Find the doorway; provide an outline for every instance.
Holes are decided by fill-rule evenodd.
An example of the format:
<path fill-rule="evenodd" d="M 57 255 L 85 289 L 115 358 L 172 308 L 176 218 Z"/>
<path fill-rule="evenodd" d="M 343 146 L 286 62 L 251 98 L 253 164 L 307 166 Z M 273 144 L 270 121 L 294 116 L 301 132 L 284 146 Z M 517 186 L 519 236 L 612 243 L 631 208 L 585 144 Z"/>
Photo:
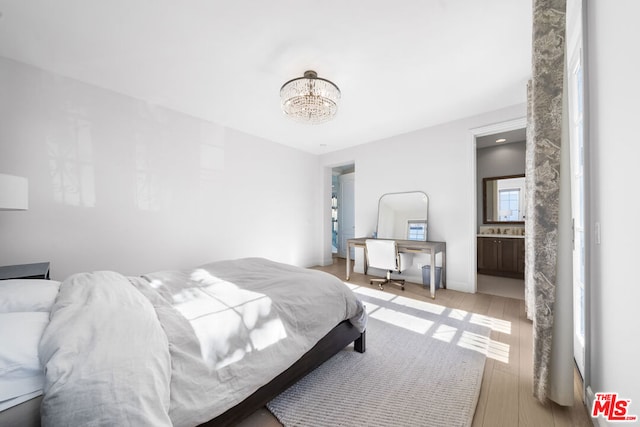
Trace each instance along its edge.
<path fill-rule="evenodd" d="M 346 258 L 347 240 L 355 237 L 355 203 L 354 199 L 355 191 L 355 164 L 350 164 L 332 168 L 332 176 L 331 225 L 332 257 Z"/>
<path fill-rule="evenodd" d="M 499 197 L 500 189 L 504 189 L 505 203 L 509 203 L 515 193 L 512 188 L 503 188 L 501 184 L 503 177 L 506 184 L 513 176 L 524 176 L 526 165 L 525 161 L 526 151 L 526 118 L 522 118 L 471 130 L 472 143 L 473 189 L 473 245 L 472 268 L 470 275 L 474 291 L 484 293 L 512 298 L 524 299 L 524 218 L 513 219 L 514 209 L 501 208 Z M 483 184 L 495 181 L 496 197 L 492 199 L 497 217 L 487 220 L 486 191 Z M 518 190 L 522 195 L 525 191 Z M 505 222 L 500 222 L 501 217 Z"/>

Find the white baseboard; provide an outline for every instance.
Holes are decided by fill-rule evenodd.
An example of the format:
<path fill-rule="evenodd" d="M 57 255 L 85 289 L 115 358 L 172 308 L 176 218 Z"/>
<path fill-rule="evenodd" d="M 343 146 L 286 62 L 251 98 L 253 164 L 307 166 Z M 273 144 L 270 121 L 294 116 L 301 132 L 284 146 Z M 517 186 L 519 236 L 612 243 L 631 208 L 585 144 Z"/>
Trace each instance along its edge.
<path fill-rule="evenodd" d="M 586 386 L 586 395 L 585 397 L 586 401 L 585 403 L 589 412 L 589 417 L 591 418 L 592 422 L 595 427 L 606 427 L 608 424 L 604 418 L 600 417 L 595 418 L 591 417 L 591 412 L 590 412 L 593 407 L 593 403 L 595 399 L 595 395 L 593 391 L 590 386 Z"/>

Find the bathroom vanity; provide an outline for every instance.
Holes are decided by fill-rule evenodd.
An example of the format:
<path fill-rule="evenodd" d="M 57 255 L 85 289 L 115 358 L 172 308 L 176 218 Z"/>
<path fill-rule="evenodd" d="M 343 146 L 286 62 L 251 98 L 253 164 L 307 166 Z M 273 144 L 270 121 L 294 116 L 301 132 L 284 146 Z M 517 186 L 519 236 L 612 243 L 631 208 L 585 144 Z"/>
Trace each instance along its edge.
<path fill-rule="evenodd" d="M 478 273 L 483 274 L 524 279 L 524 267 L 525 263 L 524 254 L 524 236 L 520 235 L 504 234 L 480 234 L 477 238 L 477 269 Z"/>

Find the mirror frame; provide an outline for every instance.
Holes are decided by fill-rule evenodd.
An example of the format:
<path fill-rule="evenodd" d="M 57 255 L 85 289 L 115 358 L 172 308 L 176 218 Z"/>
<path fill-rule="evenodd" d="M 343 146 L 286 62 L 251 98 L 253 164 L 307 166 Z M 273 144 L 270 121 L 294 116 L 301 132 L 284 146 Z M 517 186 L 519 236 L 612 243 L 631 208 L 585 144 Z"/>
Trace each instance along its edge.
<path fill-rule="evenodd" d="M 422 221 L 422 218 L 416 218 L 411 221 L 425 222 L 425 240 L 415 240 L 418 241 L 428 241 L 429 225 L 428 219 L 429 197 L 425 192 L 421 191 L 405 191 L 403 192 L 398 192 L 386 193 L 381 196 L 378 201 L 378 207 L 376 227 L 376 237 L 380 239 L 380 220 L 381 206 L 384 196 L 401 195 L 411 195 L 415 194 L 418 195 L 423 196 L 426 201 L 426 209 L 424 221 Z M 408 238 L 402 239 L 392 238 L 398 240 L 406 240 Z M 392 239 L 391 237 L 383 237 L 381 238 Z"/>
<path fill-rule="evenodd" d="M 491 177 L 486 177 L 482 179 L 482 183 L 483 205 L 482 214 L 483 224 L 491 224 L 520 225 L 524 225 L 525 221 L 491 221 L 487 220 L 487 181 L 493 181 L 502 179 L 521 178 L 525 178 L 525 174 L 517 174 L 515 175 L 511 175 Z"/>

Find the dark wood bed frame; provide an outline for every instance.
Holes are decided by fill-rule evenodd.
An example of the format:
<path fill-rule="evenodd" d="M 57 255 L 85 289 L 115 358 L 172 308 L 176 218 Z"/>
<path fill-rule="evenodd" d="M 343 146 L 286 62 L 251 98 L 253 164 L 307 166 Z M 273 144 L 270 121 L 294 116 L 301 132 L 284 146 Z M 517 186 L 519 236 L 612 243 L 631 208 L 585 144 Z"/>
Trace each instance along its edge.
<path fill-rule="evenodd" d="M 279 394 L 353 342 L 355 351 L 364 353 L 366 345 L 365 338 L 366 332 L 361 333 L 346 319 L 333 329 L 295 363 L 268 383 L 261 387 L 255 392 L 240 403 L 212 420 L 200 425 L 200 427 L 227 426 L 236 424 L 262 407 Z"/>

